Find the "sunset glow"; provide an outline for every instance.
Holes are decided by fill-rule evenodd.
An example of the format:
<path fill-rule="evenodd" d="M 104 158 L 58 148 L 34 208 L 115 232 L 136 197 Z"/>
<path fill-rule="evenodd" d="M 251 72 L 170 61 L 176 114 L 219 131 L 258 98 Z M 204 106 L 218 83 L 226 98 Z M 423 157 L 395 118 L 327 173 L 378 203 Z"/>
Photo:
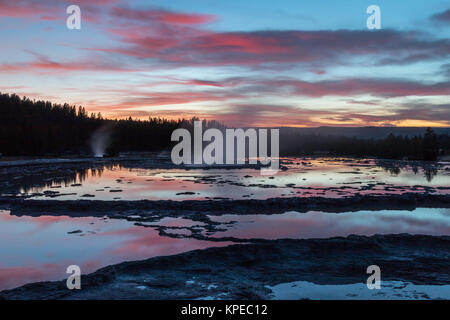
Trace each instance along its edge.
<path fill-rule="evenodd" d="M 172 119 L 196 117 L 218 120 L 237 127 L 257 126 L 274 127 L 278 126 L 311 127 L 327 125 L 336 126 L 423 126 L 450 127 L 450 24 L 448 3 L 439 0 L 409 1 L 407 5 L 387 0 L 378 1 L 382 14 L 382 29 L 368 31 L 366 24 L 368 2 L 352 0 L 343 5 L 337 1 L 304 2 L 284 0 L 276 2 L 265 0 L 244 2 L 240 1 L 175 0 L 135 1 L 111 0 L 30 1 L 26 0 L 0 1 L 0 36 L 3 44 L 0 54 L 0 93 L 14 93 L 32 98 L 84 106 L 90 112 L 99 112 L 109 118 L 134 118 L 163 117 Z M 82 30 L 69 30 L 66 26 L 66 7 L 72 4 L 81 6 Z"/>

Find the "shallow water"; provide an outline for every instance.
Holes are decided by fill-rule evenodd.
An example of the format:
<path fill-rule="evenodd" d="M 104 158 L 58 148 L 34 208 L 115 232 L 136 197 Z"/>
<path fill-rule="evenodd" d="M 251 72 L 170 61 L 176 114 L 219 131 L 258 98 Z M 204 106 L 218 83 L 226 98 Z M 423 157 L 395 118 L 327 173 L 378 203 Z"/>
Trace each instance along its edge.
<path fill-rule="evenodd" d="M 193 231 L 212 238 L 232 237 L 243 240 L 253 238 L 273 239 L 288 238 L 298 239 L 315 238 L 326 238 L 353 234 L 364 235 L 404 233 L 434 235 L 450 235 L 450 209 L 418 208 L 413 211 L 397 210 L 365 211 L 337 213 L 315 212 L 287 212 L 283 214 L 266 215 L 258 214 L 257 210 L 246 215 L 234 215 L 208 216 L 214 222 L 218 222 L 218 230 L 212 231 L 205 222 L 192 221 L 186 218 L 175 218 L 167 217 L 159 221 L 145 222 L 140 227 L 130 221 L 95 217 L 43 216 L 38 217 L 14 216 L 7 211 L 0 211 L 0 240 L 4 245 L 0 246 L 0 290 L 16 287 L 30 282 L 65 279 L 67 266 L 75 264 L 80 266 L 84 275 L 105 266 L 126 261 L 147 259 L 155 256 L 170 255 L 197 249 L 231 244 L 230 242 L 202 241 L 191 238 Z M 42 167 L 40 173 L 36 174 L 36 167 L 19 169 L 14 177 L 8 175 L 7 169 L 2 181 L 6 181 L 0 193 L 26 195 L 33 199 L 84 200 L 148 200 L 264 199 L 276 197 L 308 197 L 312 196 L 341 197 L 357 194 L 399 194 L 407 192 L 450 194 L 450 166 L 447 162 L 436 165 L 417 165 L 400 162 L 378 162 L 374 160 L 338 159 L 325 158 L 319 159 L 293 158 L 285 159 L 286 171 L 281 171 L 274 177 L 261 176 L 259 170 L 249 169 L 190 169 L 146 169 L 137 165 L 110 165 L 68 170 L 65 166 Z M 166 227 L 164 236 L 159 233 L 161 227 Z"/>
<path fill-rule="evenodd" d="M 393 161 L 383 162 L 372 160 L 338 159 L 324 158 L 317 159 L 299 158 L 285 159 L 286 171 L 279 171 L 275 177 L 260 176 L 260 170 L 250 169 L 212 169 L 208 170 L 196 169 L 187 170 L 177 169 L 145 169 L 137 167 L 106 166 L 100 170 L 88 169 L 75 175 L 70 179 L 63 179 L 56 173 L 54 179 L 48 177 L 45 184 L 22 187 L 20 194 L 32 195 L 33 199 L 45 199 L 52 198 L 62 200 L 84 199 L 107 200 L 198 200 L 219 198 L 240 199 L 265 199 L 275 197 L 307 197 L 311 196 L 340 197 L 356 194 L 399 194 L 407 192 L 427 192 L 439 194 L 450 194 L 449 178 L 450 174 L 450 167 L 448 163 L 441 163 L 437 165 L 424 164 L 420 165 Z"/>
<path fill-rule="evenodd" d="M 211 216 L 212 221 L 224 223 L 227 230 L 214 233 L 212 237 L 232 237 L 242 239 L 256 238 L 273 239 L 292 238 L 296 239 L 317 238 L 325 238 L 341 236 L 345 237 L 352 234 L 369 236 L 377 234 L 398 234 L 402 233 L 432 235 L 450 235 L 450 209 L 428 208 L 418 208 L 412 211 L 398 210 L 364 211 L 336 213 L 313 211 L 303 213 L 289 212 L 283 214 L 265 215 L 233 215 Z"/>
<path fill-rule="evenodd" d="M 441 299 L 450 299 L 450 285 L 416 285 L 411 283 L 399 281 L 381 281 L 381 289 L 368 289 L 366 284 L 361 283 L 341 285 L 321 285 L 299 280 L 298 282 L 285 283 L 266 287 L 272 291 L 272 299 L 289 300 L 311 299 L 314 300 L 347 300 L 351 299 L 374 300 L 418 300 Z"/>
<path fill-rule="evenodd" d="M 48 216 L 32 217 L 25 216 L 19 217 L 10 215 L 8 211 L 0 211 L 0 278 L 0 290 L 16 287 L 27 283 L 48 280 L 59 280 L 67 278 L 66 269 L 69 265 L 79 265 L 83 274 L 91 273 L 105 266 L 131 260 L 140 260 L 158 256 L 170 255 L 207 247 L 228 245 L 229 243 L 210 242 L 191 239 L 179 239 L 159 236 L 158 232 L 153 228 L 138 226 L 129 221 L 89 217 Z M 175 226 L 191 226 L 192 222 L 181 219 L 170 219 L 163 222 Z"/>
<path fill-rule="evenodd" d="M 0 290 L 16 287 L 27 283 L 48 280 L 60 280 L 66 278 L 66 268 L 73 264 L 80 266 L 83 274 L 91 273 L 102 267 L 126 261 L 147 259 L 152 257 L 175 254 L 209 247 L 231 245 L 231 242 L 203 241 L 190 238 L 192 228 L 201 229 L 203 235 L 214 238 L 233 237 L 242 239 L 257 238 L 272 239 L 291 238 L 295 239 L 316 238 L 327 238 L 337 236 L 409 233 L 414 234 L 439 235 L 450 235 L 450 209 L 418 208 L 414 211 L 394 210 L 346 212 L 342 213 L 308 212 L 304 213 L 292 212 L 270 215 L 225 215 L 208 217 L 213 221 L 222 223 L 217 227 L 226 230 L 207 233 L 204 222 L 193 221 L 186 218 L 167 217 L 157 221 L 141 223 L 146 226 L 139 226 L 128 220 L 93 217 L 43 216 L 36 217 L 11 215 L 8 211 L 0 211 L 0 240 L 4 245 L 0 246 Z M 167 227 L 166 236 L 160 236 L 157 227 Z"/>

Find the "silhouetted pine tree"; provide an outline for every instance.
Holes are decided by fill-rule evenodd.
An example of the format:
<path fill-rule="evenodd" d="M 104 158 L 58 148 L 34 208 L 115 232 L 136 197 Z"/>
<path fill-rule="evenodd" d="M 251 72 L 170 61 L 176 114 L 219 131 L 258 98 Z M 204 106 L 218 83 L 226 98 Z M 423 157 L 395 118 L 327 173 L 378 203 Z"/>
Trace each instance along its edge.
<path fill-rule="evenodd" d="M 439 149 L 438 146 L 438 142 L 437 137 L 433 130 L 431 128 L 427 128 L 423 140 L 423 159 L 429 161 L 436 161 L 438 154 Z"/>

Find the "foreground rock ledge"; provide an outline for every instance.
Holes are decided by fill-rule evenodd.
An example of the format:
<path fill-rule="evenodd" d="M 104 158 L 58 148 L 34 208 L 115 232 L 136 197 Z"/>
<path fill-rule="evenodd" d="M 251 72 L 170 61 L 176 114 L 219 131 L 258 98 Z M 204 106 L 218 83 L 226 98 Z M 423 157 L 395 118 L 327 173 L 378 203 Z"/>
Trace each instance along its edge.
<path fill-rule="evenodd" d="M 428 194 L 410 192 L 402 194 L 376 195 L 362 195 L 358 194 L 348 197 L 337 198 L 315 197 L 306 197 L 272 198 L 264 200 L 249 199 L 245 200 L 186 200 L 182 201 L 160 200 L 114 201 L 86 200 L 33 200 L 15 196 L 0 197 L 0 209 L 11 210 L 11 214 L 19 215 L 40 215 L 44 214 L 55 215 L 67 215 L 67 212 L 78 213 L 77 215 L 112 216 L 126 212 L 147 214 L 153 212 L 168 214 L 181 214 L 194 211 L 206 213 L 210 215 L 235 214 L 248 214 L 249 210 L 255 213 L 282 213 L 290 211 L 306 212 L 312 210 L 331 212 L 340 212 L 364 210 L 413 210 L 419 207 L 444 208 L 450 208 L 450 195 Z"/>
<path fill-rule="evenodd" d="M 350 236 L 327 239 L 293 240 L 280 240 L 268 241 L 255 244 L 240 244 L 227 247 L 198 250 L 172 256 L 152 258 L 144 261 L 126 262 L 101 269 L 94 273 L 82 277 L 82 290 L 67 290 L 65 281 L 33 283 L 16 289 L 0 292 L 0 299 L 194 299 L 208 296 L 225 299 L 270 299 L 270 292 L 265 286 L 294 281 L 308 281 L 320 284 L 338 284 L 365 283 L 367 278 L 366 267 L 373 264 L 380 266 L 383 280 L 388 281 L 394 280 L 411 282 L 415 284 L 426 284 L 441 285 L 450 284 L 450 237 L 446 236 L 401 235 Z"/>

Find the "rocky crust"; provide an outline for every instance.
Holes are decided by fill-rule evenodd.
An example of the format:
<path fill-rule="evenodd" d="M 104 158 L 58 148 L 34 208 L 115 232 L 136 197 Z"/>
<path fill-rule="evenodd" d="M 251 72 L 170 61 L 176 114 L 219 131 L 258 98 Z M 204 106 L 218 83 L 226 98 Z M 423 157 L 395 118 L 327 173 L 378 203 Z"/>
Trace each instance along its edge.
<path fill-rule="evenodd" d="M 328 212 L 343 212 L 365 210 L 413 210 L 420 207 L 450 208 L 450 196 L 446 195 L 415 193 L 406 193 L 397 195 L 363 195 L 357 194 L 353 196 L 340 198 L 313 197 L 303 198 L 299 197 L 283 198 L 272 198 L 264 200 L 251 199 L 245 200 L 193 200 L 175 201 L 169 200 L 111 201 L 89 200 L 67 200 L 63 201 L 53 200 L 34 200 L 21 197 L 0 197 L 0 209 L 11 210 L 13 214 L 17 211 L 27 215 L 57 214 L 67 214 L 67 211 L 77 212 L 83 215 L 103 216 L 105 215 L 113 217 L 117 215 L 124 216 L 138 214 L 147 215 L 151 214 L 176 215 L 182 215 L 197 212 L 201 212 L 208 215 L 237 214 L 247 214 L 251 212 L 258 214 L 282 213 L 289 211 L 307 212 L 312 210 Z"/>

